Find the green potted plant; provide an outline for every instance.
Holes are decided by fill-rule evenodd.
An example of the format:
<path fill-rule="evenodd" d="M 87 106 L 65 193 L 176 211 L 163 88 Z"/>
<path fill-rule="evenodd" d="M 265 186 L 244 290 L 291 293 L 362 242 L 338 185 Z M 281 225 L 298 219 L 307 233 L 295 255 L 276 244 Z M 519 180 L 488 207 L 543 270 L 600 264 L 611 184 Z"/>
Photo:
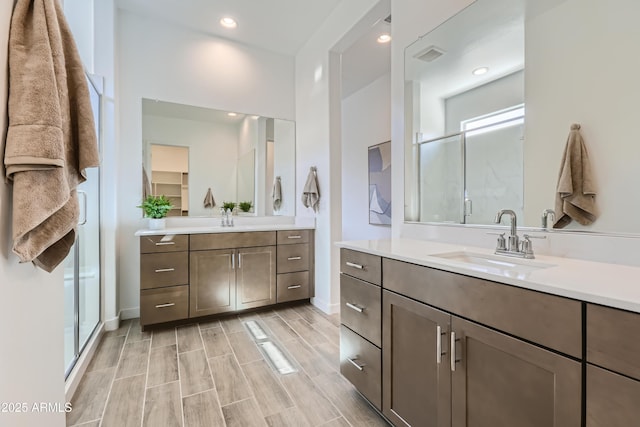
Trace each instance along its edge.
<path fill-rule="evenodd" d="M 225 211 L 229 209 L 232 213 L 236 206 L 236 203 L 234 202 L 228 202 L 224 201 L 222 206 Z"/>
<path fill-rule="evenodd" d="M 157 196 L 149 195 L 138 207 L 143 209 L 145 217 L 149 218 L 149 229 L 163 229 L 165 226 L 165 218 L 170 210 L 173 208 L 172 202 L 163 195 Z"/>
<path fill-rule="evenodd" d="M 238 206 L 241 211 L 246 213 L 250 212 L 250 211 L 252 207 L 252 202 L 250 201 L 242 201 L 244 202 L 239 202 Z"/>

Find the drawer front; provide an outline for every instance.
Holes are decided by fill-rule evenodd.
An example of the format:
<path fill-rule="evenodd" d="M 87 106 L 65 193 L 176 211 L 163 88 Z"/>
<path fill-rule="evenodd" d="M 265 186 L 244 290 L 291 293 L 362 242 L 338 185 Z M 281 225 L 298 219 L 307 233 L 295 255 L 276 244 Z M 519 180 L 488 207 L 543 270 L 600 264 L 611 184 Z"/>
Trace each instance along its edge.
<path fill-rule="evenodd" d="M 178 286 L 159 289 L 151 289 L 141 291 L 140 302 L 140 322 L 142 326 L 146 325 L 184 319 L 188 318 L 188 309 L 189 287 L 187 284 L 182 286 Z"/>
<path fill-rule="evenodd" d="M 640 314 L 592 304 L 587 304 L 587 361 L 600 366 L 640 380 Z"/>
<path fill-rule="evenodd" d="M 381 257 L 361 252 L 345 249 L 341 249 L 340 256 L 340 271 L 343 273 L 380 286 L 382 282 L 381 267 Z"/>
<path fill-rule="evenodd" d="M 578 358 L 582 358 L 582 302 L 516 287 L 385 258 L 383 262 L 383 288 L 388 289 L 411 298 L 453 313 Z"/>
<path fill-rule="evenodd" d="M 190 236 L 190 242 L 189 246 L 191 250 L 203 250 L 220 249 L 248 247 L 267 246 L 271 246 L 276 245 L 276 231 L 268 231 L 266 232 L 241 232 L 221 233 L 199 234 L 194 234 Z"/>
<path fill-rule="evenodd" d="M 189 246 L 189 235 L 174 235 L 166 234 L 168 235 L 148 236 L 140 236 L 140 253 L 174 252 L 188 250 Z"/>
<path fill-rule="evenodd" d="M 286 231 L 277 231 L 277 244 L 280 245 L 292 244 L 309 243 L 310 230 L 288 230 Z"/>
<path fill-rule="evenodd" d="M 340 372 L 355 386 L 357 390 L 369 400 L 380 411 L 382 398 L 381 393 L 382 374 L 381 369 L 381 350 L 343 325 L 340 326 Z"/>
<path fill-rule="evenodd" d="M 377 346 L 381 348 L 381 288 L 363 281 L 341 274 L 340 282 L 341 286 L 340 294 L 341 302 L 341 322 Z"/>
<path fill-rule="evenodd" d="M 277 274 L 309 270 L 310 260 L 309 244 L 296 244 L 294 245 L 282 245 L 277 248 Z"/>
<path fill-rule="evenodd" d="M 637 426 L 640 419 L 640 382 L 594 366 L 587 363 L 586 386 L 586 427 L 620 427 Z"/>
<path fill-rule="evenodd" d="M 277 303 L 281 302 L 292 301 L 310 298 L 309 287 L 309 271 L 304 271 L 300 272 L 281 274 L 277 274 Z"/>
<path fill-rule="evenodd" d="M 146 289 L 157 288 L 176 285 L 181 285 L 188 284 L 189 277 L 188 270 L 188 252 L 174 252 L 151 254 L 141 254 L 140 259 L 140 289 Z"/>

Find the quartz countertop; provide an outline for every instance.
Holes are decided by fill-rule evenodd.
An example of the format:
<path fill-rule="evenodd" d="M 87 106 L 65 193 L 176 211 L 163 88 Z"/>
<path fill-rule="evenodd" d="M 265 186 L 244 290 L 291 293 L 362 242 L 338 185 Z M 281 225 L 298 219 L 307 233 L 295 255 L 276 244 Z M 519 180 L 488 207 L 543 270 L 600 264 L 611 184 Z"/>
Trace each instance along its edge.
<path fill-rule="evenodd" d="M 640 267 L 603 263 L 567 258 L 538 255 L 533 260 L 519 259 L 496 255 L 494 258 L 492 249 L 419 240 L 405 239 L 346 241 L 336 243 L 339 247 L 373 254 L 397 260 L 516 286 L 533 290 L 640 313 Z M 530 271 L 520 272 L 494 270 L 457 260 L 434 256 L 453 252 L 466 252 L 533 267 Z"/>
<path fill-rule="evenodd" d="M 284 224 L 247 224 L 245 225 L 238 225 L 229 227 L 217 225 L 213 225 L 199 226 L 201 225 L 187 226 L 167 227 L 161 230 L 141 229 L 136 231 L 135 236 L 144 236 L 180 234 L 192 234 L 215 233 L 245 232 L 258 231 L 274 231 L 315 229 L 308 225 Z"/>

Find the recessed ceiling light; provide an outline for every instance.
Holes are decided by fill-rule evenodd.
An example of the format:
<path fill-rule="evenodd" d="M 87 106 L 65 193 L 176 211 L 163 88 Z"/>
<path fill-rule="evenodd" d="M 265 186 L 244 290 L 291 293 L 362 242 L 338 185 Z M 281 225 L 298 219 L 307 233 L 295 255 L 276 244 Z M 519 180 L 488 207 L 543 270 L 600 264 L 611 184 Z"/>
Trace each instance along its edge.
<path fill-rule="evenodd" d="M 223 17 L 220 21 L 221 25 L 227 28 L 235 28 L 237 27 L 237 23 L 234 18 L 228 17 Z"/>
<path fill-rule="evenodd" d="M 477 68 L 472 71 L 472 74 L 477 76 L 482 75 L 488 72 L 489 68 L 487 67 L 479 67 L 481 68 Z"/>
<path fill-rule="evenodd" d="M 385 33 L 385 34 L 380 35 L 377 39 L 377 42 L 380 43 L 387 43 L 391 41 L 391 37 L 390 35 Z"/>
<path fill-rule="evenodd" d="M 231 117 L 233 117 L 237 116 L 237 113 L 233 112 L 229 112 L 227 115 Z"/>

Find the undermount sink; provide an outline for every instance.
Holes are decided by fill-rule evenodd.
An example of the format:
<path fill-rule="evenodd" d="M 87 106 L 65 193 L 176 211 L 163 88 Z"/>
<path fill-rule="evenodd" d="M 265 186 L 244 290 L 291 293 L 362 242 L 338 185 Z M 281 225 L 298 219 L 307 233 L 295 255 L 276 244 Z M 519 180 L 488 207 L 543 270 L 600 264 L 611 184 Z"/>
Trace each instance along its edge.
<path fill-rule="evenodd" d="M 457 262 L 463 263 L 470 268 L 475 270 L 499 275 L 508 277 L 523 278 L 527 276 L 531 272 L 555 266 L 556 265 L 523 259 L 515 259 L 502 256 L 476 253 L 464 251 L 456 251 L 431 255 L 432 256 Z"/>

